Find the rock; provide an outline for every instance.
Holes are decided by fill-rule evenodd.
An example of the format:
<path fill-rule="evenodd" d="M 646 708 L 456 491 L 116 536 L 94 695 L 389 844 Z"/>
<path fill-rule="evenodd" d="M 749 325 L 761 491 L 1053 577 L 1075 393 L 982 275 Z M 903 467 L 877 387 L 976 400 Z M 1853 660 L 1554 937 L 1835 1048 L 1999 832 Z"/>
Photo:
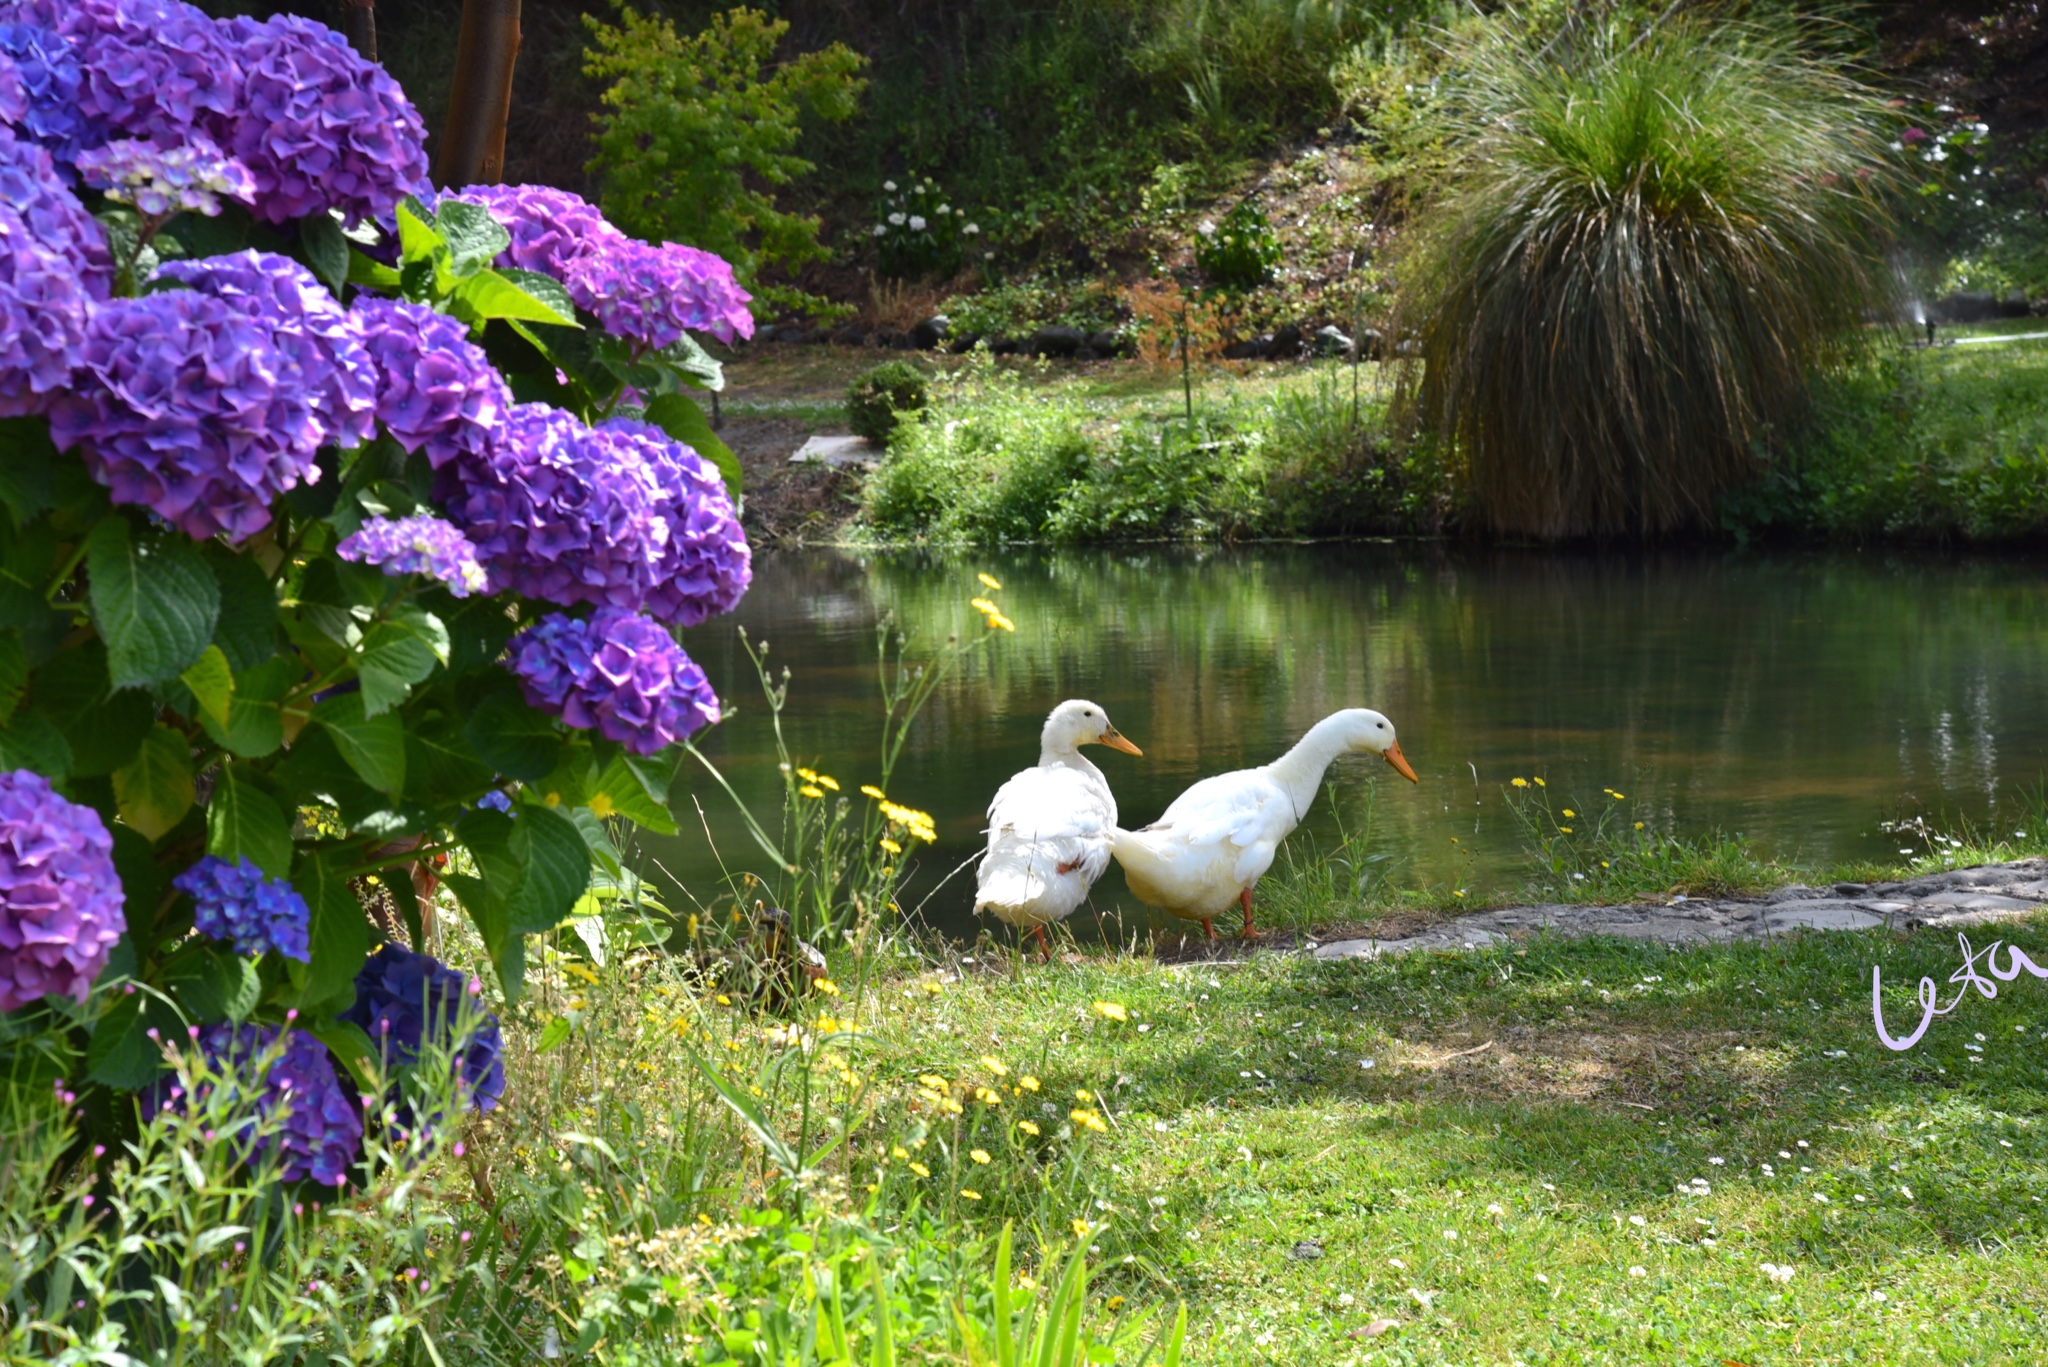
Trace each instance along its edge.
<path fill-rule="evenodd" d="M 861 437 L 849 435 L 811 436 L 788 458 L 791 464 L 821 464 L 831 468 L 870 468 L 878 461 L 882 453 Z"/>
<path fill-rule="evenodd" d="M 1238 341 L 1228 344 L 1222 351 L 1223 358 L 1233 360 L 1256 359 L 1263 357 L 1265 353 L 1264 347 L 1271 341 L 1269 337 Z"/>
<path fill-rule="evenodd" d="M 867 336 L 866 345 L 875 348 L 901 350 L 914 349 L 914 342 L 910 333 L 901 329 L 883 326 L 876 329 Z"/>
<path fill-rule="evenodd" d="M 1321 1259 L 1324 1254 L 1324 1248 L 1319 1241 L 1305 1239 L 1297 1242 L 1290 1248 L 1289 1255 L 1293 1260 L 1310 1261 Z"/>
<path fill-rule="evenodd" d="M 1077 361 L 1092 361 L 1100 358 L 1099 353 L 1091 346 L 1083 344 L 1073 355 L 1073 359 Z"/>
<path fill-rule="evenodd" d="M 988 340 L 988 346 L 991 353 L 995 355 L 1008 355 L 1017 354 L 1022 348 L 1019 342 L 1013 338 L 999 336 Z"/>
<path fill-rule="evenodd" d="M 982 334 L 974 332 L 966 332 L 948 337 L 945 348 L 951 354 L 964 354 L 972 350 L 984 339 Z"/>
<path fill-rule="evenodd" d="M 831 342 L 838 345 L 857 347 L 863 345 L 867 336 L 867 329 L 859 323 L 847 322 L 833 329 L 829 335 Z"/>
<path fill-rule="evenodd" d="M 1362 359 L 1379 360 L 1384 358 L 1385 350 L 1385 340 L 1383 334 L 1377 329 L 1368 327 L 1360 330 L 1356 343 Z"/>
<path fill-rule="evenodd" d="M 1117 334 L 1109 330 L 1098 330 L 1087 334 L 1085 345 L 1104 357 L 1116 355 L 1120 350 Z"/>
<path fill-rule="evenodd" d="M 924 350 L 938 349 L 948 336 L 951 329 L 950 319 L 944 315 L 935 315 L 917 323 L 911 331 L 917 349 Z"/>
<path fill-rule="evenodd" d="M 1291 324 L 1282 327 L 1269 335 L 1266 358 L 1276 360 L 1294 360 L 1301 355 L 1303 348 L 1301 328 Z"/>
<path fill-rule="evenodd" d="M 1945 323 L 1971 323 L 1989 321 L 2000 316 L 1999 300 L 1990 292 L 1964 291 L 1951 294 L 1936 301 L 1931 310 L 1937 321 Z"/>
<path fill-rule="evenodd" d="M 1764 899 L 1768 906 L 1794 900 L 1807 900 L 1824 896 L 1814 888 L 1794 884 L 1779 888 L 1769 893 Z"/>
<path fill-rule="evenodd" d="M 1867 884 L 1848 882 L 1842 882 L 1834 885 L 1834 891 L 1838 894 L 1850 897 L 1860 897 L 1865 895 L 1870 891 Z"/>
<path fill-rule="evenodd" d="M 1086 334 L 1080 329 L 1063 326 L 1048 326 L 1037 329 L 1030 337 L 1025 348 L 1032 355 L 1052 357 L 1071 357 L 1086 342 Z"/>
<path fill-rule="evenodd" d="M 1325 358 L 1351 355 L 1353 348 L 1353 340 L 1333 325 L 1325 325 L 1314 333 L 1311 340 L 1311 348 L 1314 355 Z"/>
<path fill-rule="evenodd" d="M 2014 289 L 2002 297 L 1999 302 L 1999 314 L 2007 318 L 2024 318 L 2029 316 L 2030 310 L 2024 290 Z"/>

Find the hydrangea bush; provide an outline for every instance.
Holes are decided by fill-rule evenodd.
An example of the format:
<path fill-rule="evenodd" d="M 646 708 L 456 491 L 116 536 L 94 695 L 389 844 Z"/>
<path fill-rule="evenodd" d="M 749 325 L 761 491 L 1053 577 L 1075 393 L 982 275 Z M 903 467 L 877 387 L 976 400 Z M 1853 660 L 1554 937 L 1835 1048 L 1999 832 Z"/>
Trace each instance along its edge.
<path fill-rule="evenodd" d="M 724 260 L 689 247 L 631 240 L 574 195 L 537 187 L 432 187 L 417 113 L 389 77 L 325 27 L 300 18 L 215 20 L 179 0 L 0 0 L 0 814 L 0 1055 L 16 1085 L 78 1096 L 79 1115 L 111 1145 L 143 1108 L 178 1105 L 164 1041 L 185 1038 L 222 1065 L 269 1059 L 248 1085 L 289 1180 L 339 1185 L 359 1160 L 364 1118 L 411 1113 L 389 1088 L 429 1050 L 454 1061 L 470 1106 L 495 1107 L 506 1081 L 481 982 L 428 956 L 408 864 L 439 857 L 510 1001 L 521 992 L 526 938 L 564 923 L 601 869 L 618 869 L 604 816 L 673 832 L 665 800 L 679 742 L 719 718 L 719 700 L 675 633 L 733 609 L 751 577 L 733 465 L 691 394 L 722 383 L 696 336 L 750 336 L 749 298 Z M 365 913 L 363 880 L 383 871 L 407 944 Z"/>

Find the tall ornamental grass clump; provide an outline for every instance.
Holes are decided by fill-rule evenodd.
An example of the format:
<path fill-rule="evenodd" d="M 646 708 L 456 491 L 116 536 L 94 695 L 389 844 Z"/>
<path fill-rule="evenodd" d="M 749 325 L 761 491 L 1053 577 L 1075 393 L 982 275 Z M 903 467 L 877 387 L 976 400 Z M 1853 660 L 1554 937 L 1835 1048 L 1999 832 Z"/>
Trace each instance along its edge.
<path fill-rule="evenodd" d="M 1752 449 L 1800 413 L 1812 371 L 1854 349 L 1859 331 L 1895 288 L 1882 251 L 1887 224 L 1881 104 L 1843 71 L 1802 54 L 1792 29 L 1680 19 L 1646 31 L 1615 23 L 1582 29 L 1544 47 L 1523 33 L 1494 34 L 1466 54 L 1461 96 L 1442 105 L 1457 122 L 1459 148 L 1447 197 L 1409 269 L 1400 313 L 1418 342 L 1404 391 L 1422 429 L 1461 445 L 1484 518 L 1500 531 L 1549 537 L 1649 534 L 1712 522 L 1716 497 L 1753 473 Z"/>

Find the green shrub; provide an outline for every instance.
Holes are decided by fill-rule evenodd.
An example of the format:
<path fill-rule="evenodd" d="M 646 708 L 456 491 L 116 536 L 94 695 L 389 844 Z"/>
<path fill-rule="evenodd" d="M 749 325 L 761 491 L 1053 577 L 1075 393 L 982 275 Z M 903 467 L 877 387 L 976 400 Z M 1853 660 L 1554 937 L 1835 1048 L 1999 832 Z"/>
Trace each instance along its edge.
<path fill-rule="evenodd" d="M 789 270 L 827 254 L 817 241 L 819 220 L 779 210 L 762 186 L 785 187 L 815 168 L 793 152 L 805 112 L 828 122 L 851 118 L 865 82 L 858 74 L 866 60 L 839 43 L 775 64 L 773 58 L 790 24 L 744 7 L 716 15 L 702 32 L 686 38 L 664 17 L 638 14 L 617 0 L 618 26 L 585 16 L 593 41 L 585 60 L 585 73 L 606 83 L 590 169 L 602 182 L 600 206 L 625 231 L 648 239 L 678 241 L 721 255 L 732 263 L 739 280 L 772 306 L 818 310 L 822 302 L 790 286 L 760 283 L 764 270 Z"/>
<path fill-rule="evenodd" d="M 898 415 L 923 410 L 929 403 L 928 383 L 924 372 L 912 362 L 893 360 L 878 365 L 857 378 L 849 385 L 845 405 L 847 422 L 855 434 L 876 445 L 887 445 L 895 428 Z"/>
<path fill-rule="evenodd" d="M 1126 540 L 1215 540 L 1348 534 L 1435 534 L 1460 515 L 1457 472 L 1439 459 L 1433 443 L 1398 449 L 1385 438 L 1383 405 L 1376 400 L 1356 405 L 1339 366 L 1273 395 L 1202 407 L 1192 422 L 1131 412 L 1104 414 L 1068 391 L 1038 387 L 985 361 L 939 383 L 929 421 L 901 429 L 888 457 L 866 483 L 864 512 L 869 526 L 884 537 L 963 542 L 1033 541 L 1069 544 Z"/>
<path fill-rule="evenodd" d="M 2024 343 L 1909 352 L 1871 361 L 1816 382 L 1812 413 L 1767 460 L 1759 478 L 1723 498 L 1722 524 L 1740 537 L 1799 536 L 1995 540 L 2037 536 L 2048 530 L 2048 352 Z"/>
<path fill-rule="evenodd" d="M 1752 443 L 1800 414 L 1814 367 L 1854 349 L 1866 314 L 1896 290 L 1883 253 L 1884 106 L 1840 71 L 1801 55 L 1796 30 L 1714 21 L 1673 20 L 1644 31 L 1617 23 L 1584 27 L 1546 46 L 1519 30 L 1498 30 L 1465 58 L 1464 90 L 1441 108 L 1460 119 L 1455 189 L 1405 275 L 1401 315 L 1420 337 L 1409 393 L 1422 429 L 1461 444 L 1485 518 L 1499 529 L 1545 536 L 1647 533 L 1712 522 L 1716 497 L 1750 475 Z"/>
<path fill-rule="evenodd" d="M 1199 228 L 1195 251 L 1196 266 L 1216 284 L 1233 289 L 1251 289 L 1270 281 L 1283 253 L 1262 210 L 1253 202 L 1245 199 L 1225 214 L 1221 222 L 1204 222 Z"/>

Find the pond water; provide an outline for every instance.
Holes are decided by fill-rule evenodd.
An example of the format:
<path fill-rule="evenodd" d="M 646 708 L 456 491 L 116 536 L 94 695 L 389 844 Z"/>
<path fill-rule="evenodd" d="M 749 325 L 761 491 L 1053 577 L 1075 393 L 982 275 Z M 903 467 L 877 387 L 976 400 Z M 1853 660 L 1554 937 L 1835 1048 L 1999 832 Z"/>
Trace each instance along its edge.
<path fill-rule="evenodd" d="M 1329 848 L 1366 823 L 1393 885 L 1517 889 L 1529 871 L 1502 789 L 1516 776 L 1545 777 L 1557 805 L 1595 811 L 1623 792 L 1630 819 L 1684 834 L 1743 833 L 1765 852 L 1812 864 L 1885 855 L 1900 845 L 1878 822 L 1917 811 L 2008 824 L 2048 767 L 2048 561 L 1847 554 L 1720 553 L 1581 555 L 1364 545 L 939 554 L 772 551 L 759 556 L 754 587 L 735 615 L 688 634 L 687 645 L 738 712 L 702 745 L 771 825 L 780 795 L 768 712 L 733 628 L 741 624 L 793 673 L 783 724 L 799 760 L 837 777 L 848 793 L 877 775 L 876 623 L 889 616 L 926 650 L 952 633 L 980 634 L 978 570 L 1005 583 L 997 598 L 1017 626 L 940 687 L 910 735 L 890 796 L 933 813 L 941 841 L 923 853 L 904 901 L 946 931 L 973 933 L 971 870 L 932 892 L 939 876 L 979 850 L 986 802 L 1003 778 L 1034 761 L 1043 714 L 1062 697 L 1094 698 L 1146 755 L 1099 754 L 1128 826 L 1151 820 L 1195 778 L 1274 759 L 1316 720 L 1339 707 L 1372 706 L 1389 715 L 1422 782 L 1412 787 L 1368 755 L 1339 760 L 1293 848 Z M 644 846 L 698 900 L 717 893 L 720 871 L 761 864 L 723 792 L 686 768 L 674 801 L 685 833 Z M 1096 907 L 1138 909 L 1114 867 L 1094 892 Z"/>

